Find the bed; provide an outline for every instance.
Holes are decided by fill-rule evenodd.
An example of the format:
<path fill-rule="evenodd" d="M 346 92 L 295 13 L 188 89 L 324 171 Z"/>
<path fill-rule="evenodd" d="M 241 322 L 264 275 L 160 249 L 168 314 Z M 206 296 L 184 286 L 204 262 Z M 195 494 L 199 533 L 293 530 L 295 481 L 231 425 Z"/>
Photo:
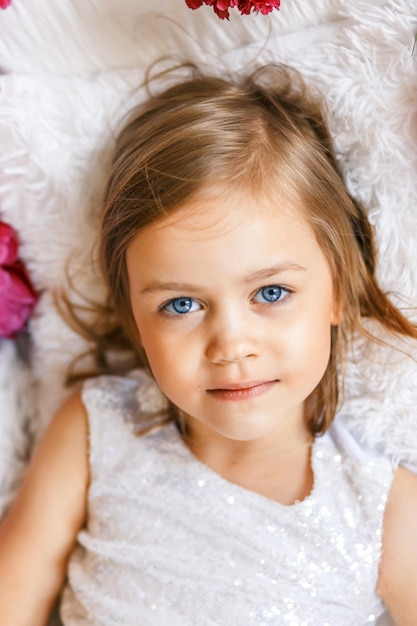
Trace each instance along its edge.
<path fill-rule="evenodd" d="M 262 15 L 241 16 L 233 10 L 229 20 L 221 20 L 206 6 L 192 12 L 182 0 L 160 0 L 154 3 L 137 0 L 45 0 L 41 3 L 16 0 L 0 16 L 0 219 L 12 225 L 19 235 L 21 256 L 41 297 L 30 319 L 27 332 L 14 339 L 0 339 L 0 513 L 6 509 L 20 481 L 31 450 L 61 402 L 71 392 L 64 384 L 68 364 L 86 349 L 85 341 L 71 330 L 56 310 L 52 294 L 66 283 L 69 267 L 78 290 L 101 299 L 104 291 L 92 265 L 100 203 L 115 132 L 123 114 L 145 95 L 139 86 L 149 65 L 160 59 L 194 60 L 218 73 L 278 60 L 293 64 L 326 98 L 328 119 L 345 180 L 351 192 L 366 205 L 379 242 L 379 276 L 384 289 L 392 293 L 393 300 L 416 318 L 417 292 L 417 91 L 415 42 L 417 22 L 414 0 L 318 0 L 282 0 L 280 11 Z M 417 365 L 394 349 L 382 358 L 381 349 L 358 337 L 349 359 L 345 401 L 340 413 L 363 442 L 380 449 L 417 472 Z"/>

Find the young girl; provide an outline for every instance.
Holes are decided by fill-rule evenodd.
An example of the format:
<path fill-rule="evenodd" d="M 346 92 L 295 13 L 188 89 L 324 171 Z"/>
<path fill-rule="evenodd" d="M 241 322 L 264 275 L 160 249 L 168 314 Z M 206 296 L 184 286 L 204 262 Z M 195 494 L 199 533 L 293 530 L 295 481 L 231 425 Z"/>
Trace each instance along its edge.
<path fill-rule="evenodd" d="M 361 318 L 373 318 L 392 334 L 417 338 L 417 330 L 390 302 L 376 282 L 374 240 L 364 209 L 349 196 L 339 173 L 319 104 L 308 95 L 296 73 L 282 66 L 260 70 L 250 77 L 230 80 L 195 74 L 139 106 L 119 137 L 106 195 L 101 237 L 102 258 L 113 310 L 106 328 L 94 327 L 101 355 L 103 342 L 128 337 L 142 368 L 125 375 L 94 377 L 59 411 L 36 452 L 22 488 L 0 531 L 0 623 L 4 626 L 43 625 L 69 571 L 61 602 L 61 619 L 65 625 L 273 625 L 358 626 L 376 622 L 386 604 L 399 626 L 417 624 L 417 477 L 357 443 L 341 423 L 333 421 L 338 403 L 338 380 L 347 347 L 355 331 L 365 333 Z"/>

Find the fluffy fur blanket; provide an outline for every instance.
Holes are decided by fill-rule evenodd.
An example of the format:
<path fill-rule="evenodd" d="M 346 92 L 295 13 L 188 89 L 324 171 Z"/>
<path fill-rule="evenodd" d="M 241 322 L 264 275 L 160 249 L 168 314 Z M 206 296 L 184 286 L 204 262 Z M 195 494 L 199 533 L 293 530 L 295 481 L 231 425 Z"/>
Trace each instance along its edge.
<path fill-rule="evenodd" d="M 366 205 L 380 243 L 379 274 L 383 286 L 403 308 L 417 305 L 417 207 L 416 159 L 417 113 L 416 52 L 411 55 L 417 27 L 414 0 L 320 0 L 282 0 L 281 10 L 266 17 L 231 15 L 230 21 L 219 21 L 208 6 L 191 12 L 182 0 L 160 0 L 156 4 L 138 0 L 65 0 L 34 3 L 29 0 L 15 0 L 10 8 L 0 14 L 0 216 L 16 228 L 22 243 L 22 254 L 42 297 L 30 324 L 32 346 L 30 363 L 25 362 L 16 343 L 4 340 L 0 345 L 0 514 L 14 491 L 33 443 L 38 437 L 67 393 L 63 385 L 67 364 L 84 349 L 83 341 L 66 326 L 53 307 L 51 292 L 65 282 L 65 267 L 69 260 L 79 290 L 100 295 L 91 259 L 95 241 L 101 192 L 115 130 L 124 112 L 144 95 L 137 87 L 150 63 L 164 56 L 196 60 L 219 72 L 226 67 L 234 70 L 274 60 L 288 62 L 299 68 L 307 80 L 322 90 L 327 102 L 329 121 L 348 188 Z M 341 414 L 364 442 L 381 449 L 417 469 L 417 422 L 416 409 L 417 365 L 394 350 L 390 352 L 358 339 L 348 365 L 345 402 Z"/>

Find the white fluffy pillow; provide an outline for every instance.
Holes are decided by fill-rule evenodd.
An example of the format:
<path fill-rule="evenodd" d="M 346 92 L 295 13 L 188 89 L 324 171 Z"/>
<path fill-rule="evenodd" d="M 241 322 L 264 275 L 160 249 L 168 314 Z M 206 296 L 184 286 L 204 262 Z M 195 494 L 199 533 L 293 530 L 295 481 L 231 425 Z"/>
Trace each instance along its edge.
<path fill-rule="evenodd" d="M 61 1 L 46 0 L 35 7 L 29 0 L 16 0 L 8 10 L 0 13 L 0 65 L 11 72 L 0 76 L 0 204 L 3 217 L 17 228 L 22 241 L 22 253 L 43 296 L 31 323 L 34 348 L 31 384 L 37 383 L 30 417 L 17 407 L 5 419 L 20 423 L 28 418 L 30 432 L 38 437 L 67 392 L 62 386 L 68 362 L 83 349 L 84 343 L 67 328 L 51 305 L 51 290 L 63 283 L 67 259 L 79 268 L 76 286 L 89 294 L 96 283 L 90 261 L 96 233 L 98 209 L 115 126 L 131 103 L 143 96 L 135 91 L 150 62 L 168 53 L 193 58 L 221 72 L 223 67 L 239 69 L 276 59 L 292 63 L 326 96 L 330 124 L 348 186 L 367 206 L 380 243 L 380 278 L 385 288 L 403 293 L 417 303 L 417 193 L 415 172 L 416 98 L 415 59 L 410 56 L 416 24 L 411 0 L 346 3 L 340 0 L 311 3 L 282 0 L 282 10 L 267 17 L 232 15 L 231 22 L 220 22 L 208 6 L 191 12 L 181 0 L 161 0 L 156 11 L 149 11 L 147 2 L 137 0 Z M 412 463 L 417 459 L 417 431 L 415 421 L 416 368 L 409 362 L 383 364 L 378 350 L 367 366 L 352 363 L 348 371 L 347 400 L 343 414 L 364 440 Z M 1 397 L 1 366 L 9 371 L 15 362 L 4 350 L 0 355 L 0 393 Z M 12 459 L 8 465 L 8 475 L 14 474 Z"/>

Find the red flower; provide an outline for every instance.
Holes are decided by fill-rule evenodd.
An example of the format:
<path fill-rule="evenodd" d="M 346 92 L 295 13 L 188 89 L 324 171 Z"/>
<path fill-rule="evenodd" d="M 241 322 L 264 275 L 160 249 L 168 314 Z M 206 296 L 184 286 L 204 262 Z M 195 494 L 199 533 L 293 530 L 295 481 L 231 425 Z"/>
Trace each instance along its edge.
<path fill-rule="evenodd" d="M 18 242 L 12 227 L 0 221 L 0 336 L 11 338 L 24 328 L 38 297 L 23 264 L 18 258 Z"/>
<path fill-rule="evenodd" d="M 264 15 L 270 13 L 274 8 L 279 10 L 280 4 L 280 0 L 185 0 L 188 7 L 192 9 L 196 9 L 202 6 L 203 4 L 211 6 L 220 19 L 229 19 L 229 8 L 237 7 L 241 14 L 249 14 L 252 12 L 259 12 Z"/>
<path fill-rule="evenodd" d="M 11 0 L 0 0 L 0 9 L 5 9 L 11 4 Z"/>

